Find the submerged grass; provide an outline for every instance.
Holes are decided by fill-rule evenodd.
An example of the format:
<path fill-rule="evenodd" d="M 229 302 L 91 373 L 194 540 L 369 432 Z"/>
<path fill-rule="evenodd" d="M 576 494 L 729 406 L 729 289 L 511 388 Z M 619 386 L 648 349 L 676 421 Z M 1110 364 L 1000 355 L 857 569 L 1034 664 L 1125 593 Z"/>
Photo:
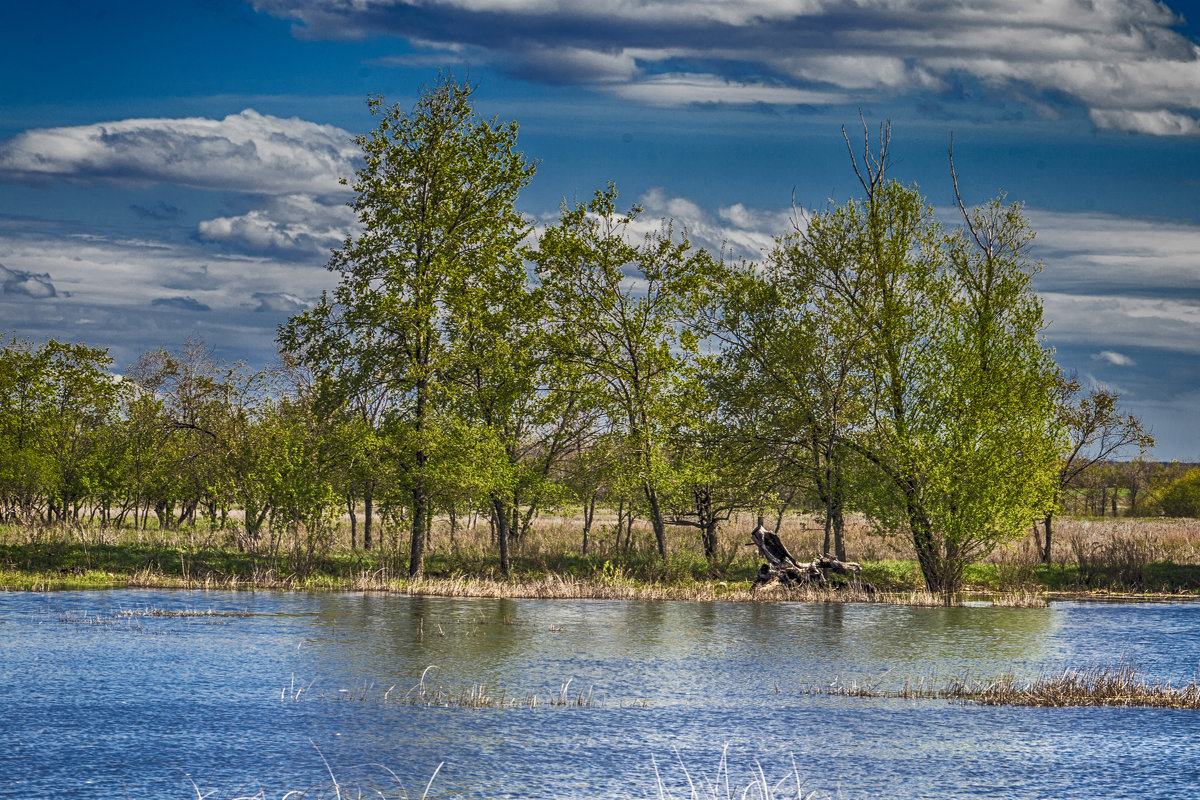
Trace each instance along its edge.
<path fill-rule="evenodd" d="M 395 684 L 385 689 L 371 684 L 349 689 L 339 689 L 331 693 L 312 690 L 313 683 L 297 683 L 294 674 L 289 685 L 280 691 L 280 702 L 298 702 L 309 696 L 349 702 L 388 704 L 407 706 L 479 709 L 535 709 L 539 707 L 593 707 L 602 705 L 601 699 L 590 689 L 572 692 L 571 687 L 573 680 L 569 679 L 556 690 L 549 690 L 541 694 L 531 691 L 512 690 L 506 687 L 490 687 L 486 683 L 463 687 L 448 687 L 427 682 L 428 674 L 437 667 L 431 665 L 424 670 L 418 683 L 406 691 L 398 692 Z"/>

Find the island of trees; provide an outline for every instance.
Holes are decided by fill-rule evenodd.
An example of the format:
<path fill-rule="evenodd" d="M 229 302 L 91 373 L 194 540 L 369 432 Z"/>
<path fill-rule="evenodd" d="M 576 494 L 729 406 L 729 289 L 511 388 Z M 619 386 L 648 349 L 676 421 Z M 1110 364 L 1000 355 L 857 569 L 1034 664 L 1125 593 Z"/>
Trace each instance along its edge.
<path fill-rule="evenodd" d="M 565 202 L 558 219 L 541 228 L 517 211 L 517 196 L 536 168 L 517 148 L 517 124 L 480 118 L 471 107 L 472 86 L 445 77 L 425 89 L 411 109 L 369 100 L 378 126 L 357 139 L 364 161 L 350 184 L 361 229 L 331 254 L 337 286 L 279 330 L 279 364 L 265 370 L 218 363 L 201 343 L 145 354 L 116 378 L 107 351 L 80 344 L 10 340 L 0 353 L 0 515 L 7 524 L 174 528 L 199 524 L 227 532 L 238 551 L 273 554 L 286 550 L 295 568 L 325 555 L 348 516 L 352 548 L 385 549 L 415 579 L 425 568 L 435 518 L 446 522 L 450 547 L 467 521 L 486 519 L 499 573 L 508 574 L 512 551 L 539 513 L 568 506 L 578 512 L 578 551 L 594 546 L 596 509 L 616 509 L 616 541 L 628 547 L 635 518 L 648 522 L 655 554 L 668 558 L 668 531 L 691 530 L 698 554 L 716 559 L 721 526 L 739 514 L 776 526 L 788 508 L 816 510 L 824 525 L 824 552 L 844 561 L 846 515 L 862 514 L 880 535 L 906 539 L 929 591 L 948 598 L 961 586 L 965 566 L 1035 529 L 1041 559 L 1053 558 L 1055 516 L 1072 503 L 1096 501 L 1080 487 L 1153 440 L 1104 388 L 1087 390 L 1060 372 L 1043 338 L 1043 308 L 1030 283 L 1041 266 L 1028 255 L 1033 235 L 1019 205 L 998 200 L 960 211 L 958 225 L 943 225 L 917 189 L 889 175 L 887 125 L 847 148 L 860 196 L 817 213 L 800 212 L 760 262 L 732 260 L 696 247 L 671 220 L 648 221 L 609 184 L 583 202 Z M 1133 462 L 1103 482 L 1099 510 L 1116 512 L 1117 485 L 1126 507 L 1147 503 L 1153 465 Z M 1200 481 L 1192 474 L 1161 501 L 1186 511 Z"/>

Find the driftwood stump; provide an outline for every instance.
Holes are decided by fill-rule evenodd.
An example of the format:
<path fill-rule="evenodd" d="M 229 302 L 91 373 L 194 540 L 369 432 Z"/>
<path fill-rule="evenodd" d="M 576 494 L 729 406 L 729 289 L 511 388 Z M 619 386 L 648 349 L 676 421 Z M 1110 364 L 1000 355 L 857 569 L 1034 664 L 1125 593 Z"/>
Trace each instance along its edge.
<path fill-rule="evenodd" d="M 794 559 L 775 532 L 770 531 L 759 525 L 751 532 L 751 536 L 760 553 L 768 562 L 761 565 L 754 583 L 754 589 L 776 583 L 785 588 L 841 588 L 851 586 L 852 582 L 847 576 L 860 575 L 862 568 L 859 563 L 841 561 L 830 555 L 818 556 L 808 563 L 802 565 Z M 856 581 L 852 584 L 872 594 L 875 588 L 868 583 Z"/>

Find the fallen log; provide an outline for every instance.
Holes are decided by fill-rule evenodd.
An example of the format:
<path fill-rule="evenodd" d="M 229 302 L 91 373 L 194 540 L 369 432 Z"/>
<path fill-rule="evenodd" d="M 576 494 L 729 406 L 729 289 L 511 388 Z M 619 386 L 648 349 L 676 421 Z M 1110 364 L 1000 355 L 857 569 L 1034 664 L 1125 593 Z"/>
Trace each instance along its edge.
<path fill-rule="evenodd" d="M 759 525 L 750 533 L 753 541 L 766 562 L 760 566 L 753 589 L 776 582 L 786 588 L 840 588 L 852 586 L 874 593 L 874 587 L 867 583 L 843 577 L 859 575 L 862 570 L 861 564 L 854 562 L 844 562 L 828 554 L 819 556 L 804 564 L 797 562 L 784 545 L 776 533 Z"/>

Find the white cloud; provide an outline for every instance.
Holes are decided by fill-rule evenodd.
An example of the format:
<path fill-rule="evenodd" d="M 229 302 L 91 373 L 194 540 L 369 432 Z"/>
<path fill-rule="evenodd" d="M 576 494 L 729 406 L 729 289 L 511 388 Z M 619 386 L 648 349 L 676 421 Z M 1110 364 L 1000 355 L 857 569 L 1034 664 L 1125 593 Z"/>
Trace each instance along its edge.
<path fill-rule="evenodd" d="M 1181 291 L 1200 292 L 1200 226 L 1170 221 L 1131 218 L 1105 213 L 1069 213 L 1027 209 L 1032 226 L 1037 233 L 1032 252 L 1046 263 L 1036 283 L 1041 290 L 1071 293 L 1080 290 L 1096 292 L 1098 286 L 1108 293 L 1175 296 Z"/>
<path fill-rule="evenodd" d="M 659 226 L 663 217 L 673 220 L 677 230 L 685 230 L 693 245 L 705 248 L 715 254 L 723 253 L 729 257 L 759 260 L 774 247 L 776 236 L 790 232 L 790 211 L 753 211 L 740 204 L 718 210 L 715 216 L 690 199 L 671 195 L 661 188 L 653 188 L 638 200 L 646 212 L 638 222 L 635 230 L 639 236 Z"/>
<path fill-rule="evenodd" d="M 1111 350 L 1104 350 L 1091 356 L 1095 360 L 1103 361 L 1115 366 L 1125 367 L 1136 366 L 1136 361 L 1127 355 Z"/>
<path fill-rule="evenodd" d="M 1141 111 L 1118 109 L 1092 109 L 1089 116 L 1096 126 L 1103 129 L 1117 130 L 1163 136 L 1193 136 L 1200 135 L 1200 121 L 1190 116 L 1165 110 Z"/>
<path fill-rule="evenodd" d="M 1093 346 L 1104 343 L 1114 348 L 1154 348 L 1200 355 L 1200 302 L 1157 297 L 1126 297 L 1114 295 L 1074 294 L 1059 292 L 1041 292 L 1048 324 L 1047 335 L 1053 343 Z"/>
<path fill-rule="evenodd" d="M 355 211 L 343 203 L 325 203 L 307 195 L 288 195 L 272 199 L 266 208 L 253 210 L 244 215 L 203 220 L 199 223 L 198 234 L 202 240 L 228 244 L 243 252 L 258 254 L 271 254 L 293 257 L 328 257 L 330 250 L 342 244 L 346 237 L 358 229 Z"/>
<path fill-rule="evenodd" d="M 276 327 L 292 314 L 312 306 L 323 290 L 331 288 L 337 279 L 321 266 L 289 260 L 243 256 L 215 256 L 198 245 L 126 240 L 95 236 L 56 237 L 38 234 L 19 234 L 0 237 L 0 260 L 10 273 L 52 281 L 57 294 L 32 300 L 29 295 L 0 292 L 0 317 L 6 326 L 37 342 L 50 337 L 110 348 L 117 367 L 129 364 L 145 351 L 160 347 L 179 348 L 190 337 L 202 339 L 226 360 L 246 360 L 257 367 L 274 359 Z"/>
<path fill-rule="evenodd" d="M 249 109 L 219 120 L 200 118 L 166 119 L 132 119 L 81 126 L 30 130 L 0 144 L 0 179 L 32 181 L 59 179 L 141 184 L 167 183 L 200 188 L 261 194 L 302 193 L 320 195 L 345 194 L 338 179 L 352 176 L 359 152 L 348 132 L 333 126 L 263 115 Z"/>
<path fill-rule="evenodd" d="M 151 307 L 157 299 L 160 306 L 178 305 L 190 297 L 189 307 L 206 306 L 216 312 L 237 314 L 258 309 L 262 303 L 255 294 L 274 294 L 284 290 L 295 297 L 316 297 L 334 281 L 330 274 L 320 266 L 247 256 L 216 257 L 195 247 L 154 242 L 124 241 L 95 236 L 75 236 L 62 238 L 30 234 L 0 238 L 0 257 L 10 273 L 50 278 L 58 290 L 60 310 L 87 306 L 125 315 L 124 327 L 136 328 L 141 310 Z"/>
<path fill-rule="evenodd" d="M 524 73 L 552 76 L 555 83 L 581 83 L 585 84 L 630 81 L 640 72 L 635 57 L 627 51 L 606 52 L 574 47 L 551 47 L 536 45 L 518 55 L 521 69 Z"/>
<path fill-rule="evenodd" d="M 1053 118 L 1063 105 L 1083 105 L 1098 127 L 1161 135 L 1200 135 L 1192 117 L 1200 108 L 1200 47 L 1173 29 L 1180 20 L 1167 5 L 1151 0 L 971 0 L 949 3 L 920 0 L 676 0 L 616 0 L 602 4 L 533 0 L 258 0 L 258 9 L 300 23 L 305 36 L 347 37 L 392 34 L 426 47 L 475 52 L 521 76 L 544 81 L 594 84 L 624 99 L 661 107 L 701 103 L 750 104 L 858 104 L 910 92 L 939 92 L 955 99 L 965 77 L 1003 102 L 1015 102 Z"/>
<path fill-rule="evenodd" d="M 820 90 L 803 89 L 780 85 L 727 80 L 717 75 L 689 73 L 670 73 L 649 76 L 640 81 L 608 86 L 606 90 L 619 97 L 653 106 L 670 107 L 698 104 L 713 104 L 824 105 L 845 102 L 849 99 L 847 95 Z"/>

